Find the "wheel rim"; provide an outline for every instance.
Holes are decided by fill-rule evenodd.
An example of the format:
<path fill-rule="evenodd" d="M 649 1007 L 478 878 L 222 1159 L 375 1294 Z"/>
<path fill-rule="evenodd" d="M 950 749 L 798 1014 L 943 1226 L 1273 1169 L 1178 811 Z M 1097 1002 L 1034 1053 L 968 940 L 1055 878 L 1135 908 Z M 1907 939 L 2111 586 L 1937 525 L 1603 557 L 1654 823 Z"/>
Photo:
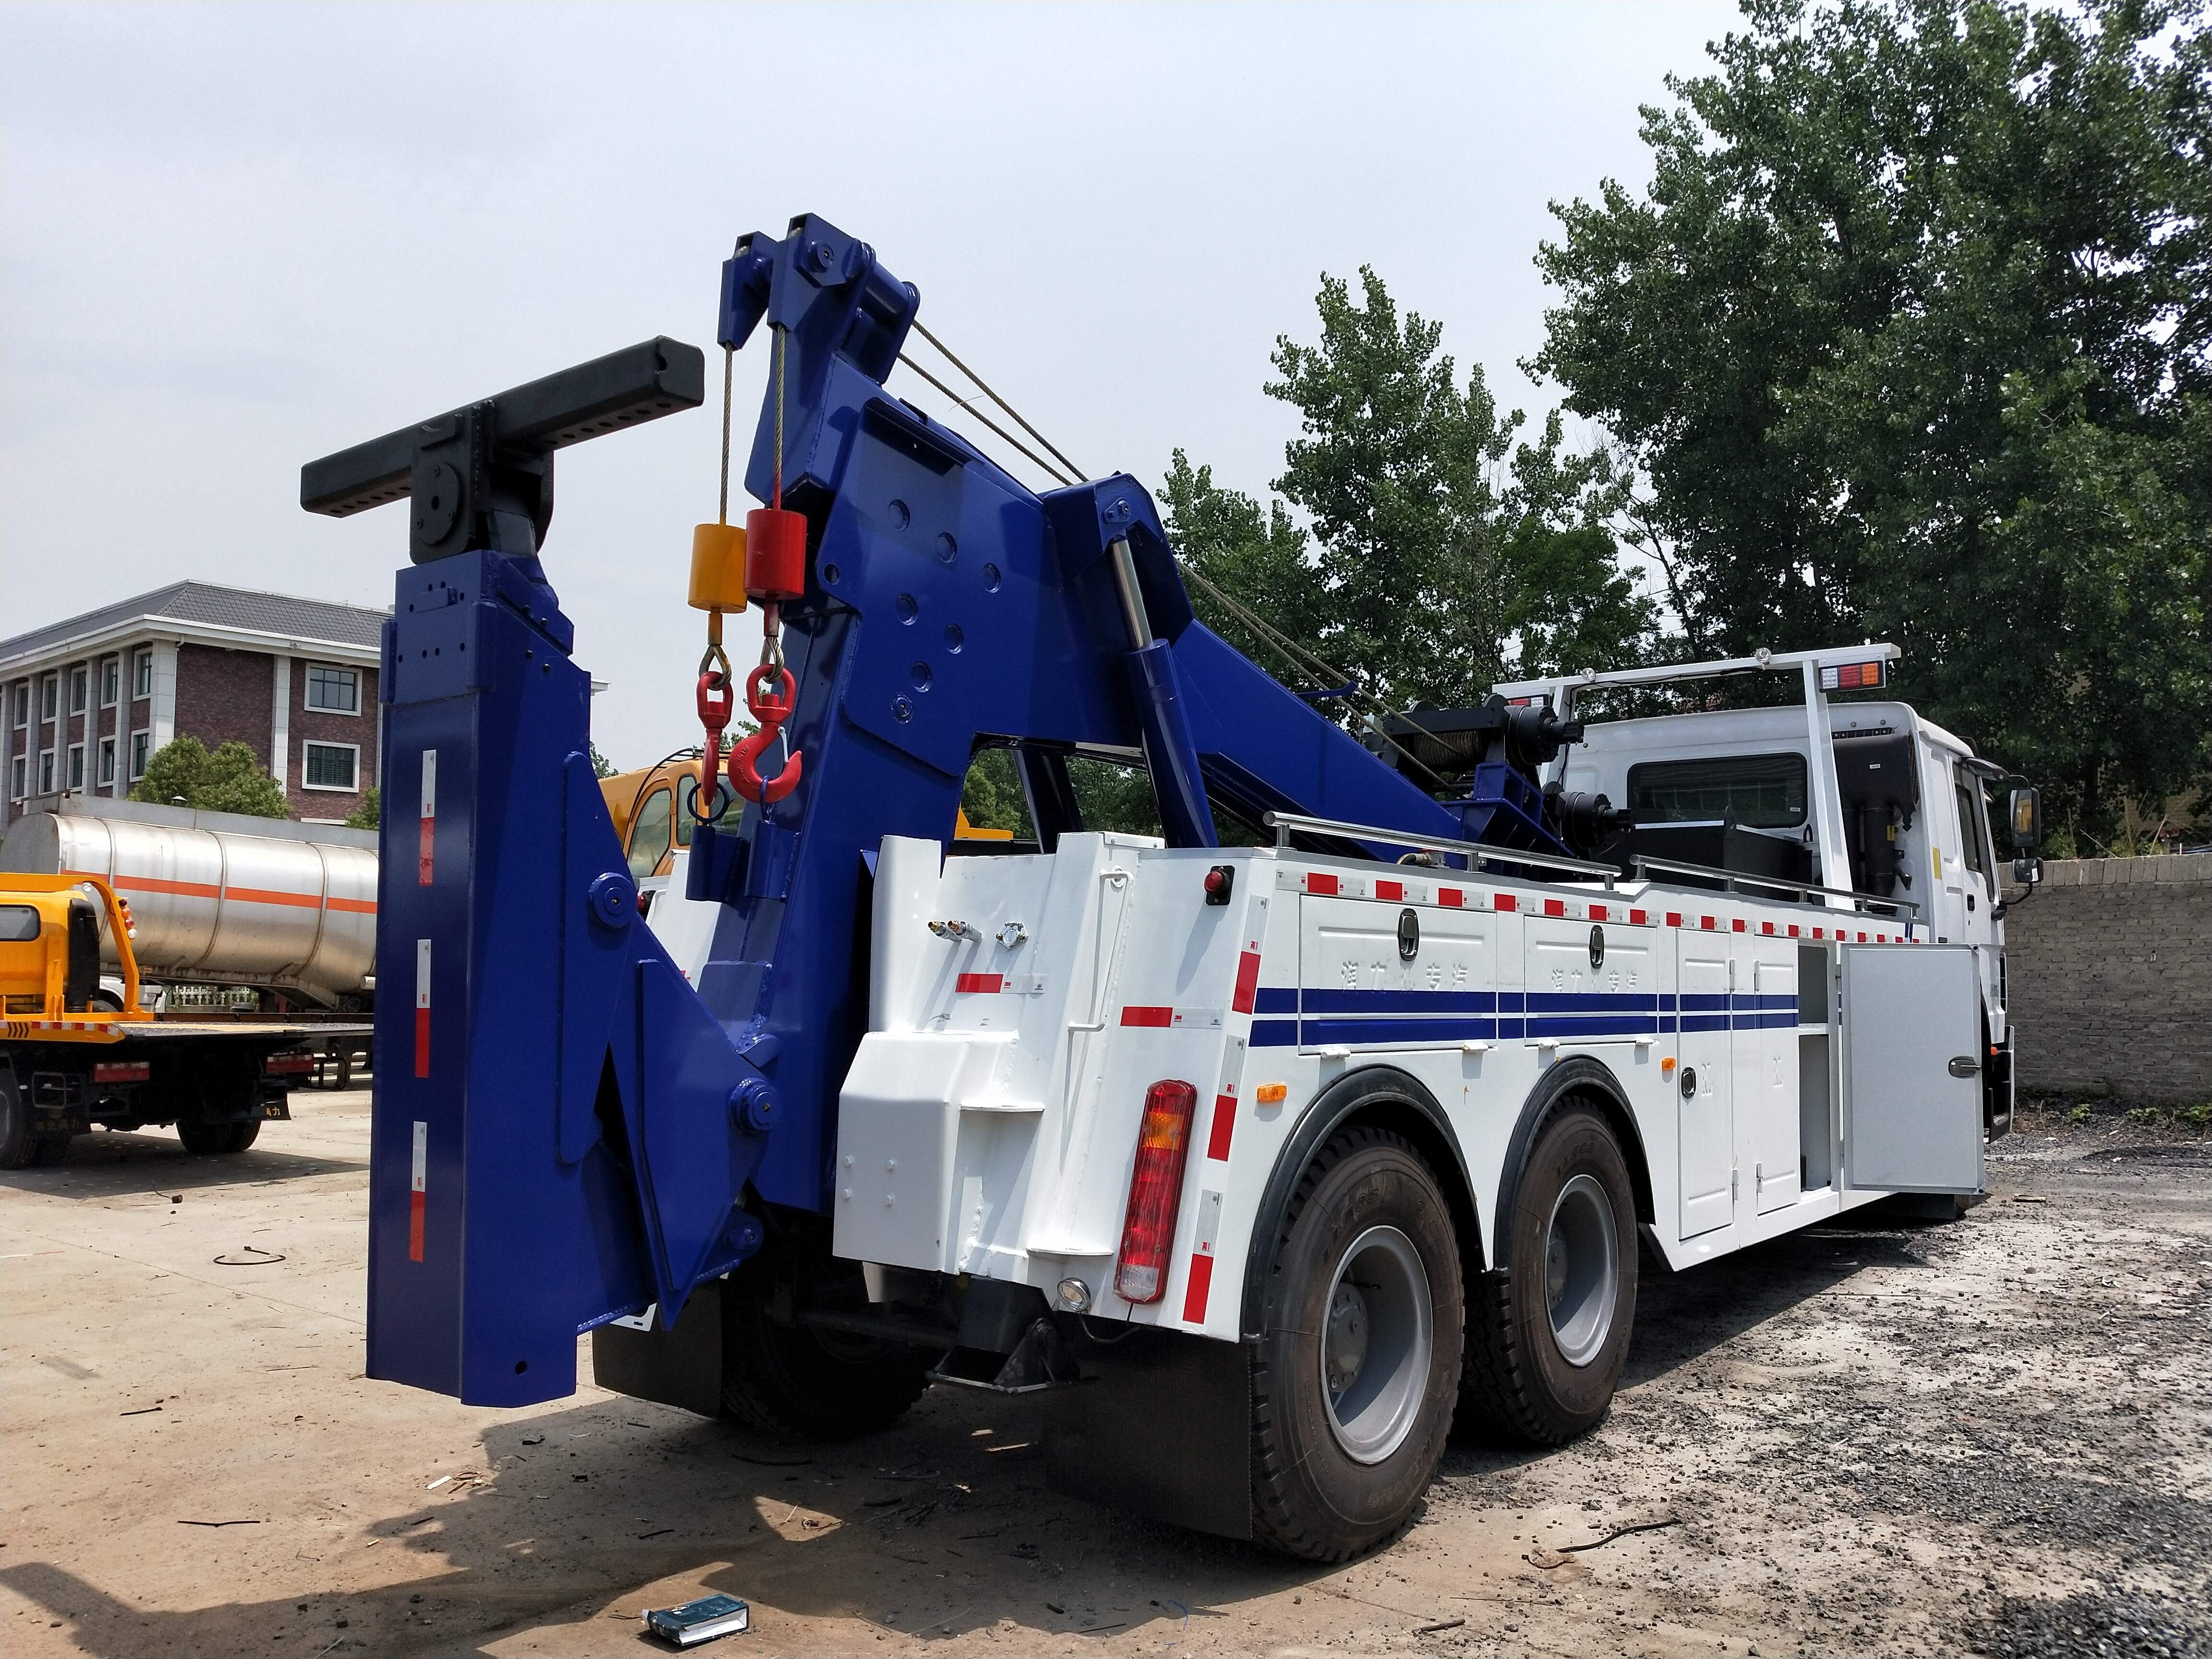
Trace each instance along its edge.
<path fill-rule="evenodd" d="M 1333 1434 L 1346 1454 L 1362 1464 L 1377 1463 L 1395 1453 L 1411 1433 L 1425 1395 L 1433 1350 L 1432 1311 L 1426 1272 L 1412 1239 L 1396 1227 L 1384 1225 L 1364 1231 L 1346 1249 L 1331 1278 L 1319 1351 L 1322 1396 Z"/>
<path fill-rule="evenodd" d="M 1620 1248 L 1613 1206 L 1602 1186 L 1589 1174 L 1579 1174 L 1565 1184 L 1553 1205 L 1548 1225 L 1545 1253 L 1546 1291 L 1551 1328 L 1560 1355 L 1572 1366 L 1587 1366 L 1600 1354 L 1610 1334 L 1620 1283 Z"/>

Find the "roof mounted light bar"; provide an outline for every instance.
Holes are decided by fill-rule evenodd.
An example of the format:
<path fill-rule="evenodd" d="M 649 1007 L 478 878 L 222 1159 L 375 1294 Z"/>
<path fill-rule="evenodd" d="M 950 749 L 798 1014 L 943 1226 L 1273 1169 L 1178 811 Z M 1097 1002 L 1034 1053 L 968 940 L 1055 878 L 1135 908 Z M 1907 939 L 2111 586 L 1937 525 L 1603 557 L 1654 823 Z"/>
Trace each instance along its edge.
<path fill-rule="evenodd" d="M 1883 665 L 1881 678 L 1873 684 L 1887 684 L 1887 665 L 1901 659 L 1901 649 L 1888 642 L 1868 642 L 1860 645 L 1801 652 L 1775 652 L 1762 648 L 1750 656 L 1668 665 L 1657 665 L 1612 671 L 1583 670 L 1578 672 L 1498 684 L 1492 690 L 1509 699 L 1547 695 L 1560 687 L 1579 690 L 1607 686 L 1649 686 L 1687 680 L 1802 670 L 1808 663 L 1823 671 L 1868 664 Z M 1835 684 L 1825 684 L 1823 690 L 1840 689 Z"/>

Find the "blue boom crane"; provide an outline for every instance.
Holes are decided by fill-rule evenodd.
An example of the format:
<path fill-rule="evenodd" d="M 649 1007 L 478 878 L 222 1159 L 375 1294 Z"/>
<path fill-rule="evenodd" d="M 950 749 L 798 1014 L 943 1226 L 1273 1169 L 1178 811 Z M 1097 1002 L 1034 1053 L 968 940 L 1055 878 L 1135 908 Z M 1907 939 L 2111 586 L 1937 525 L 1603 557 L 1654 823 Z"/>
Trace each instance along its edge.
<path fill-rule="evenodd" d="M 302 505 L 336 516 L 407 498 L 411 561 L 399 570 L 383 647 L 384 769 L 368 1374 L 501 1407 L 573 1392 L 577 1334 L 653 1308 L 665 1328 L 704 1283 L 774 1262 L 759 1298 L 788 1300 L 839 1275 L 826 1250 L 837 1091 L 867 1021 L 867 884 L 884 836 L 949 839 L 966 772 L 981 745 L 1010 747 L 1044 850 L 1082 825 L 1067 762 L 1081 753 L 1143 761 L 1170 846 L 1212 846 L 1224 817 L 1254 823 L 1269 811 L 1559 853 L 1529 764 L 1574 735 L 1540 710 L 1494 708 L 1455 732 L 1476 775 L 1470 799 L 1444 802 L 1303 702 L 1196 619 L 1149 493 L 1125 474 L 1036 494 L 953 431 L 884 389 L 920 303 L 866 245 L 809 216 L 779 239 L 747 234 L 723 269 L 719 343 L 734 351 L 768 325 L 776 355 L 744 481 L 805 520 L 804 591 L 781 607 L 793 699 L 785 732 L 805 763 L 796 787 L 697 833 L 688 891 L 721 908 L 706 968 L 690 983 L 648 928 L 589 762 L 589 681 L 541 559 L 556 449 L 701 404 L 705 361 L 696 348 L 659 338 L 324 459 L 302 470 Z M 824 1395 L 828 1350 L 761 1358 L 732 1326 L 721 1364 L 755 1370 L 747 1400 L 781 1389 L 793 1412 Z M 716 1398 L 712 1374 L 685 1397 Z M 1441 738 L 1400 722 L 1407 743 Z"/>

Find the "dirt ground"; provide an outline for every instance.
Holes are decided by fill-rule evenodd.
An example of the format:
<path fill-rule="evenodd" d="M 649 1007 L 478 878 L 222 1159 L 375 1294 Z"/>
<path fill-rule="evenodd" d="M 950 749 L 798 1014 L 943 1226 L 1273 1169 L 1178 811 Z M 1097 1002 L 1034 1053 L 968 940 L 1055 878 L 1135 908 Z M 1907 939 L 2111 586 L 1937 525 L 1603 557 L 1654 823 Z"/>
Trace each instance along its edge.
<path fill-rule="evenodd" d="M 1945 1227 L 1844 1224 L 1668 1279 L 1647 1270 L 1628 1377 L 1611 1419 L 1583 1443 L 1544 1455 L 1455 1443 L 1419 1522 L 1395 1547 L 1330 1571 L 1121 1516 L 1046 1491 L 1032 1413 L 979 1395 L 938 1389 L 896 1431 L 845 1448 L 797 1449 L 598 1390 L 529 1411 L 478 1410 L 362 1377 L 368 1096 L 308 1093 L 242 1158 L 191 1158 L 165 1133 L 81 1139 L 66 1166 L 0 1176 L 0 1648 L 9 1655 L 639 1654 L 638 1612 L 719 1589 L 751 1602 L 755 1632 L 714 1644 L 716 1654 L 1408 1652 L 2186 1654 L 2212 1653 L 2212 1148 L 2149 1125 L 2040 1121 L 1996 1149 L 1990 1200 Z"/>

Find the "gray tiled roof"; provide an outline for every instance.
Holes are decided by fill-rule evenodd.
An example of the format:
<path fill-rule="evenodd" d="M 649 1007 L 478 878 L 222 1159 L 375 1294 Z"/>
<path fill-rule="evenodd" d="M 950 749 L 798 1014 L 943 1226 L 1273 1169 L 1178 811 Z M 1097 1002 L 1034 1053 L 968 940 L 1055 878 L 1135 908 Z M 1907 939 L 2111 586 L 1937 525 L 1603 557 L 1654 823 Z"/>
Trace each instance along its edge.
<path fill-rule="evenodd" d="M 143 615 L 286 635 L 349 643 L 374 650 L 380 643 L 381 626 L 387 611 L 185 580 L 0 641 L 0 659 L 58 650 L 70 641 Z"/>

